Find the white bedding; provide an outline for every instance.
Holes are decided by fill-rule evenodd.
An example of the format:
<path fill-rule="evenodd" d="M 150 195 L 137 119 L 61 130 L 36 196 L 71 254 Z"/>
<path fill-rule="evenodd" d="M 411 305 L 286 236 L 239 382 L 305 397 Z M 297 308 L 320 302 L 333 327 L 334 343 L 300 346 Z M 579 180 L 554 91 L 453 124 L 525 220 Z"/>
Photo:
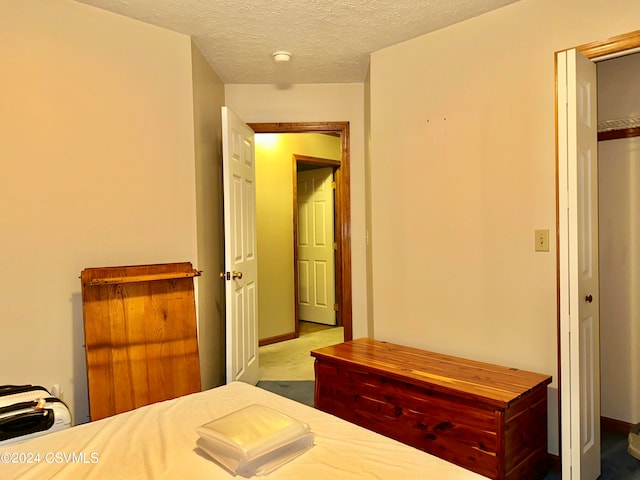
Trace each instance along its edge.
<path fill-rule="evenodd" d="M 309 451 L 268 475 L 273 480 L 310 480 L 365 479 L 476 480 L 484 477 L 435 457 L 302 404 L 246 384 L 236 382 L 225 386 L 140 408 L 136 410 L 41 437 L 10 447 L 0 448 L 0 478 L 5 479 L 128 479 L 203 479 L 212 480 L 235 478 L 196 448 L 196 427 L 218 417 L 254 403 L 269 406 L 308 424 L 316 435 L 315 444 Z"/>

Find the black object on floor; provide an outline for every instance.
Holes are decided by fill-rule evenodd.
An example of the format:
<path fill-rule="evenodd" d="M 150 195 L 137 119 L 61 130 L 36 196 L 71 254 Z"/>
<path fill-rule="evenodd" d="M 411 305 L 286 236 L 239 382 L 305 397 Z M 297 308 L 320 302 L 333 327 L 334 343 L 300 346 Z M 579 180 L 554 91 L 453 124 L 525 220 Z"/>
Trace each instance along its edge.
<path fill-rule="evenodd" d="M 260 381 L 256 384 L 259 387 L 285 397 L 313 407 L 314 403 L 314 381 Z"/>

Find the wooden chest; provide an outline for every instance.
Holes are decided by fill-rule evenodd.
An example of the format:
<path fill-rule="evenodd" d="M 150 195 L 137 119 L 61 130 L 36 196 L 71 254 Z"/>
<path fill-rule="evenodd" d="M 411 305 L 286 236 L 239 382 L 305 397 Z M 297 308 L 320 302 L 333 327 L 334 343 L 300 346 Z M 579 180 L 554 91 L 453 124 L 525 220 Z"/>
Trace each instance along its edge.
<path fill-rule="evenodd" d="M 552 381 L 550 376 L 483 363 L 368 339 L 361 339 L 311 351 L 315 358 L 315 407 L 372 430 L 410 445 L 493 479 L 532 479 L 542 477 L 548 469 L 547 436 L 547 385 Z"/>

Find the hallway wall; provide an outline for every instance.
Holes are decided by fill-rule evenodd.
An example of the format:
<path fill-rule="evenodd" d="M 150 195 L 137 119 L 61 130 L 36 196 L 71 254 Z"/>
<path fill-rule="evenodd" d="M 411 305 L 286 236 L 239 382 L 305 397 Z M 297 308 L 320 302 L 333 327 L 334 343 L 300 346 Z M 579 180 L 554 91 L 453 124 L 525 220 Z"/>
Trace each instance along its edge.
<path fill-rule="evenodd" d="M 259 339 L 261 340 L 293 333 L 295 329 L 294 256 L 293 223 L 293 154 L 341 160 L 341 145 L 339 137 L 317 134 L 255 134 L 256 184 L 256 203 L 258 271 L 258 305 Z"/>

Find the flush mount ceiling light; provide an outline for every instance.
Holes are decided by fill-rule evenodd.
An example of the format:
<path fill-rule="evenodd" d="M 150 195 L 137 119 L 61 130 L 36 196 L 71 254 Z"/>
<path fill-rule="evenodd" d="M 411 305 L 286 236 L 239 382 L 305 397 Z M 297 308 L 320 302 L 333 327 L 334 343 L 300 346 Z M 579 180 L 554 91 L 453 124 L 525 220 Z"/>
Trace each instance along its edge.
<path fill-rule="evenodd" d="M 273 59 L 278 63 L 282 63 L 290 61 L 291 57 L 292 56 L 290 52 L 286 51 L 277 51 L 272 54 Z"/>

